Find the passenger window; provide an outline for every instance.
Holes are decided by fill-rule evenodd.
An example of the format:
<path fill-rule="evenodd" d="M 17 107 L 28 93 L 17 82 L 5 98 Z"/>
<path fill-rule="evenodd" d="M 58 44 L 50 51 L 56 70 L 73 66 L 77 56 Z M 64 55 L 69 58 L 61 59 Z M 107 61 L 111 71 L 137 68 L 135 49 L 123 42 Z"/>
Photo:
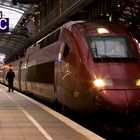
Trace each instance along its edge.
<path fill-rule="evenodd" d="M 69 48 L 67 44 L 66 44 L 64 49 L 63 56 L 65 59 L 69 53 Z"/>

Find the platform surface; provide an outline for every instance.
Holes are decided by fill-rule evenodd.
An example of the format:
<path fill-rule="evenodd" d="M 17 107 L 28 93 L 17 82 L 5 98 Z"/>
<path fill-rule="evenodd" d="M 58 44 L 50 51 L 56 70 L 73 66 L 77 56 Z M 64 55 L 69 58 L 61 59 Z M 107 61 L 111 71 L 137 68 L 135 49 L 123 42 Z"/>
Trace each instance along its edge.
<path fill-rule="evenodd" d="M 7 87 L 0 85 L 0 140 L 102 140 L 104 139 L 76 123 L 62 115 L 58 113 L 44 105 L 20 93 L 16 91 L 12 92 L 7 92 Z"/>

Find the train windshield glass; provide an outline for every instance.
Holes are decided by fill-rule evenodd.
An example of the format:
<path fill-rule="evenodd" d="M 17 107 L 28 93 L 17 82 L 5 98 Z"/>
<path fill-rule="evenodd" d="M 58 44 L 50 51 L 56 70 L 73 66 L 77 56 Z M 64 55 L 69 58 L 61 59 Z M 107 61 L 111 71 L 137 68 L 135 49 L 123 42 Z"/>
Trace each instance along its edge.
<path fill-rule="evenodd" d="M 103 37 L 88 37 L 87 40 L 90 47 L 92 51 L 92 53 L 94 58 L 112 58 L 107 60 L 111 61 L 114 60 L 119 60 L 121 57 L 121 61 L 123 59 L 127 60 L 126 59 L 134 58 L 134 55 L 132 50 L 128 44 L 129 44 L 126 39 L 125 37 L 107 37 L 101 36 Z"/>

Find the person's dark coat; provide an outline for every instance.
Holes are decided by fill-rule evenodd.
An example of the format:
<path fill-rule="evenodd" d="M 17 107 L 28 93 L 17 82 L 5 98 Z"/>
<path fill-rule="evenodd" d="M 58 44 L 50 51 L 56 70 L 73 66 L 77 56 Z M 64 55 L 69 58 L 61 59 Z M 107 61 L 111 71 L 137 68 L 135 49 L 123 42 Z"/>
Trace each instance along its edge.
<path fill-rule="evenodd" d="M 13 92 L 13 82 L 15 77 L 15 73 L 11 70 L 13 69 L 9 69 L 9 70 L 6 75 L 6 79 L 8 82 L 9 91 L 8 89 L 9 93 L 10 91 L 11 88 Z"/>

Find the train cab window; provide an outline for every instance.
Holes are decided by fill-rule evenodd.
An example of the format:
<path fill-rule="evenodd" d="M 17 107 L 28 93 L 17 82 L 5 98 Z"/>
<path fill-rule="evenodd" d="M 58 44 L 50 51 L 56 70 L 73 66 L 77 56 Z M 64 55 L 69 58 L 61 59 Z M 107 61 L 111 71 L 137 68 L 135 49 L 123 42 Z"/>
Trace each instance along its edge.
<path fill-rule="evenodd" d="M 101 59 L 111 58 L 112 61 L 113 59 L 114 58 L 119 58 L 123 59 L 130 58 L 134 57 L 133 50 L 131 49 L 127 40 L 125 37 L 106 37 L 102 36 L 104 37 L 88 37 L 87 40 L 92 52 L 93 56 L 93 58 L 103 58 Z"/>
<path fill-rule="evenodd" d="M 69 53 L 69 48 L 67 44 L 66 44 L 64 49 L 63 56 L 65 59 Z"/>

